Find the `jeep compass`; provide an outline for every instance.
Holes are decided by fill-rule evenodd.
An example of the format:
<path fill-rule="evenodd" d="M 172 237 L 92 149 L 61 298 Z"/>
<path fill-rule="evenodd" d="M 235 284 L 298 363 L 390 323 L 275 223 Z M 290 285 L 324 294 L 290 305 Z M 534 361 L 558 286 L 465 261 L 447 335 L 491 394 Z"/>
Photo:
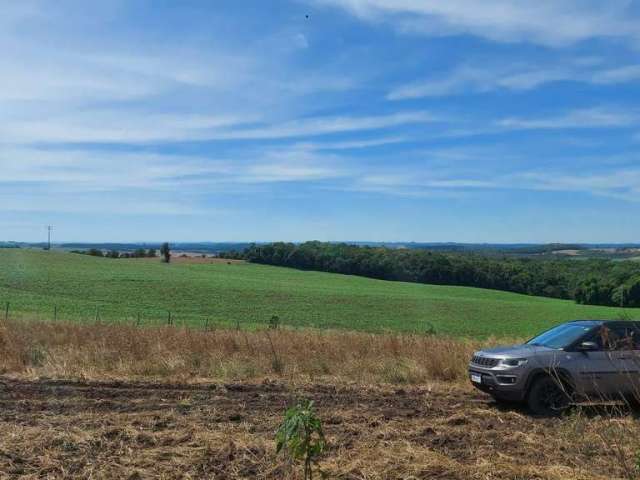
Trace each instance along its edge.
<path fill-rule="evenodd" d="M 476 352 L 471 359 L 468 369 L 471 382 L 477 388 L 491 395 L 499 401 L 526 402 L 534 413 L 544 415 L 558 414 L 572 403 L 583 400 L 598 401 L 622 396 L 639 398 L 640 389 L 640 321 L 614 321 L 582 320 L 561 324 L 544 332 L 521 345 L 489 349 Z"/>

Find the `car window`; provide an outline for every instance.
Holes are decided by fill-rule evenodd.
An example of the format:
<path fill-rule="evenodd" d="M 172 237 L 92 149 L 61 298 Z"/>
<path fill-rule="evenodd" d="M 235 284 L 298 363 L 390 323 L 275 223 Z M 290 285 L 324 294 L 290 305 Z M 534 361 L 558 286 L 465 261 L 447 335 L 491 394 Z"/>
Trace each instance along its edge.
<path fill-rule="evenodd" d="M 564 348 L 570 345 L 591 330 L 594 326 L 575 323 L 569 323 L 560 325 L 549 330 L 528 341 L 527 344 L 537 346 L 543 346 L 558 349 Z"/>
<path fill-rule="evenodd" d="M 616 325 L 612 326 L 603 325 L 596 334 L 594 340 L 602 350 L 609 351 L 619 351 L 640 350 L 640 332 L 633 326 Z"/>

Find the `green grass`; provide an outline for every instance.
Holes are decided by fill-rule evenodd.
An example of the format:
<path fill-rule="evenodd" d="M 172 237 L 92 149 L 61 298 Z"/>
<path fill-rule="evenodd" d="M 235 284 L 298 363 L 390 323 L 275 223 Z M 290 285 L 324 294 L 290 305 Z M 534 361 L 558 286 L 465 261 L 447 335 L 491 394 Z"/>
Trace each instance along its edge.
<path fill-rule="evenodd" d="M 144 323 L 165 323 L 169 309 L 178 324 L 203 325 L 207 317 L 215 324 L 234 325 L 238 322 L 247 329 L 266 324 L 272 315 L 278 315 L 284 325 L 298 327 L 341 328 L 370 331 L 426 331 L 430 323 L 438 333 L 476 337 L 497 336 L 530 336 L 545 328 L 569 319 L 619 318 L 623 311 L 615 308 L 577 305 L 573 302 L 473 288 L 426 285 L 384 281 L 318 272 L 308 272 L 251 264 L 163 264 L 156 260 L 119 260 L 96 258 L 76 254 L 19 249 L 0 249 L 0 303 L 10 302 L 11 316 L 52 320 L 55 306 L 58 310 L 58 318 L 81 321 L 94 321 L 97 310 L 102 321 L 133 322 L 140 312 Z"/>

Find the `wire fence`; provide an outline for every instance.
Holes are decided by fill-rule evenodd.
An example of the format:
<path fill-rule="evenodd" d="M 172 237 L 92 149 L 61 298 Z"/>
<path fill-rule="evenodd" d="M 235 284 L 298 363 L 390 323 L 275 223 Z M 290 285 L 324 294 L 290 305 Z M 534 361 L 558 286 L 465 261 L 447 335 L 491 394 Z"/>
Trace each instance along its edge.
<path fill-rule="evenodd" d="M 236 312 L 223 318 L 219 314 L 211 314 L 175 309 L 166 309 L 159 307 L 145 308 L 119 307 L 111 305 L 70 305 L 60 304 L 32 306 L 22 302 L 0 301 L 0 319 L 18 321 L 32 321 L 109 324 L 143 327 L 173 326 L 206 330 L 223 329 L 249 330 L 286 328 L 291 329 L 310 328 L 328 330 L 349 330 L 376 333 L 400 333 L 426 335 L 433 335 L 437 333 L 433 324 L 426 320 L 395 328 L 363 322 L 362 318 L 345 321 L 332 320 L 323 315 L 322 311 L 314 312 L 315 318 L 300 320 L 282 315 L 278 312 L 269 312 L 247 309 L 245 314 L 241 316 Z"/>
<path fill-rule="evenodd" d="M 20 308 L 9 301 L 1 302 L 2 316 L 5 322 L 12 320 L 36 320 L 40 321 L 127 324 L 138 326 L 184 326 L 207 329 L 218 327 L 250 328 L 255 325 L 270 325 L 274 323 L 274 318 L 278 319 L 276 323 L 280 323 L 278 315 L 267 316 L 262 322 L 252 318 L 248 321 L 242 321 L 238 319 L 221 319 L 214 315 L 205 315 L 192 312 L 184 312 L 168 309 L 155 308 L 151 309 L 115 309 L 110 306 L 97 305 L 89 311 L 87 308 L 67 307 L 57 304 L 45 309 Z"/>

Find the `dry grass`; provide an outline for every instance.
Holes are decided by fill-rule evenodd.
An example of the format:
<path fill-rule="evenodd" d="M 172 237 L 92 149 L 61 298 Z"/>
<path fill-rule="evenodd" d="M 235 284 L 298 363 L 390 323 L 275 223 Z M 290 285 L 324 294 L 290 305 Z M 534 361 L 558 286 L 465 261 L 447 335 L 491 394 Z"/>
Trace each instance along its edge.
<path fill-rule="evenodd" d="M 465 367 L 469 356 L 480 344 L 436 337 L 305 331 L 240 332 L 118 326 L 39 323 L 10 323 L 0 329 L 0 460 L 0 478 L 257 479 L 300 479 L 300 470 L 275 453 L 274 434 L 286 405 L 301 396 L 315 401 L 329 441 L 329 450 L 319 464 L 329 478 L 356 480 L 393 479 L 559 480 L 636 478 L 635 454 L 640 447 L 640 427 L 628 412 L 587 409 L 562 419 L 534 419 L 522 409 L 500 407 L 467 385 Z"/>
<path fill-rule="evenodd" d="M 406 335 L 381 335 L 331 331 L 289 330 L 254 331 L 216 330 L 208 331 L 169 327 L 142 328 L 110 324 L 88 325 L 68 323 L 14 322 L 0 327 L 0 371 L 5 373 L 62 378 L 100 379 L 122 377 L 183 381 L 194 380 L 253 380 L 276 375 L 284 378 L 311 381 L 322 379 L 352 381 L 363 383 L 417 384 L 432 381 L 466 381 L 466 365 L 473 351 L 482 345 L 476 341 L 464 341 L 432 336 Z"/>

